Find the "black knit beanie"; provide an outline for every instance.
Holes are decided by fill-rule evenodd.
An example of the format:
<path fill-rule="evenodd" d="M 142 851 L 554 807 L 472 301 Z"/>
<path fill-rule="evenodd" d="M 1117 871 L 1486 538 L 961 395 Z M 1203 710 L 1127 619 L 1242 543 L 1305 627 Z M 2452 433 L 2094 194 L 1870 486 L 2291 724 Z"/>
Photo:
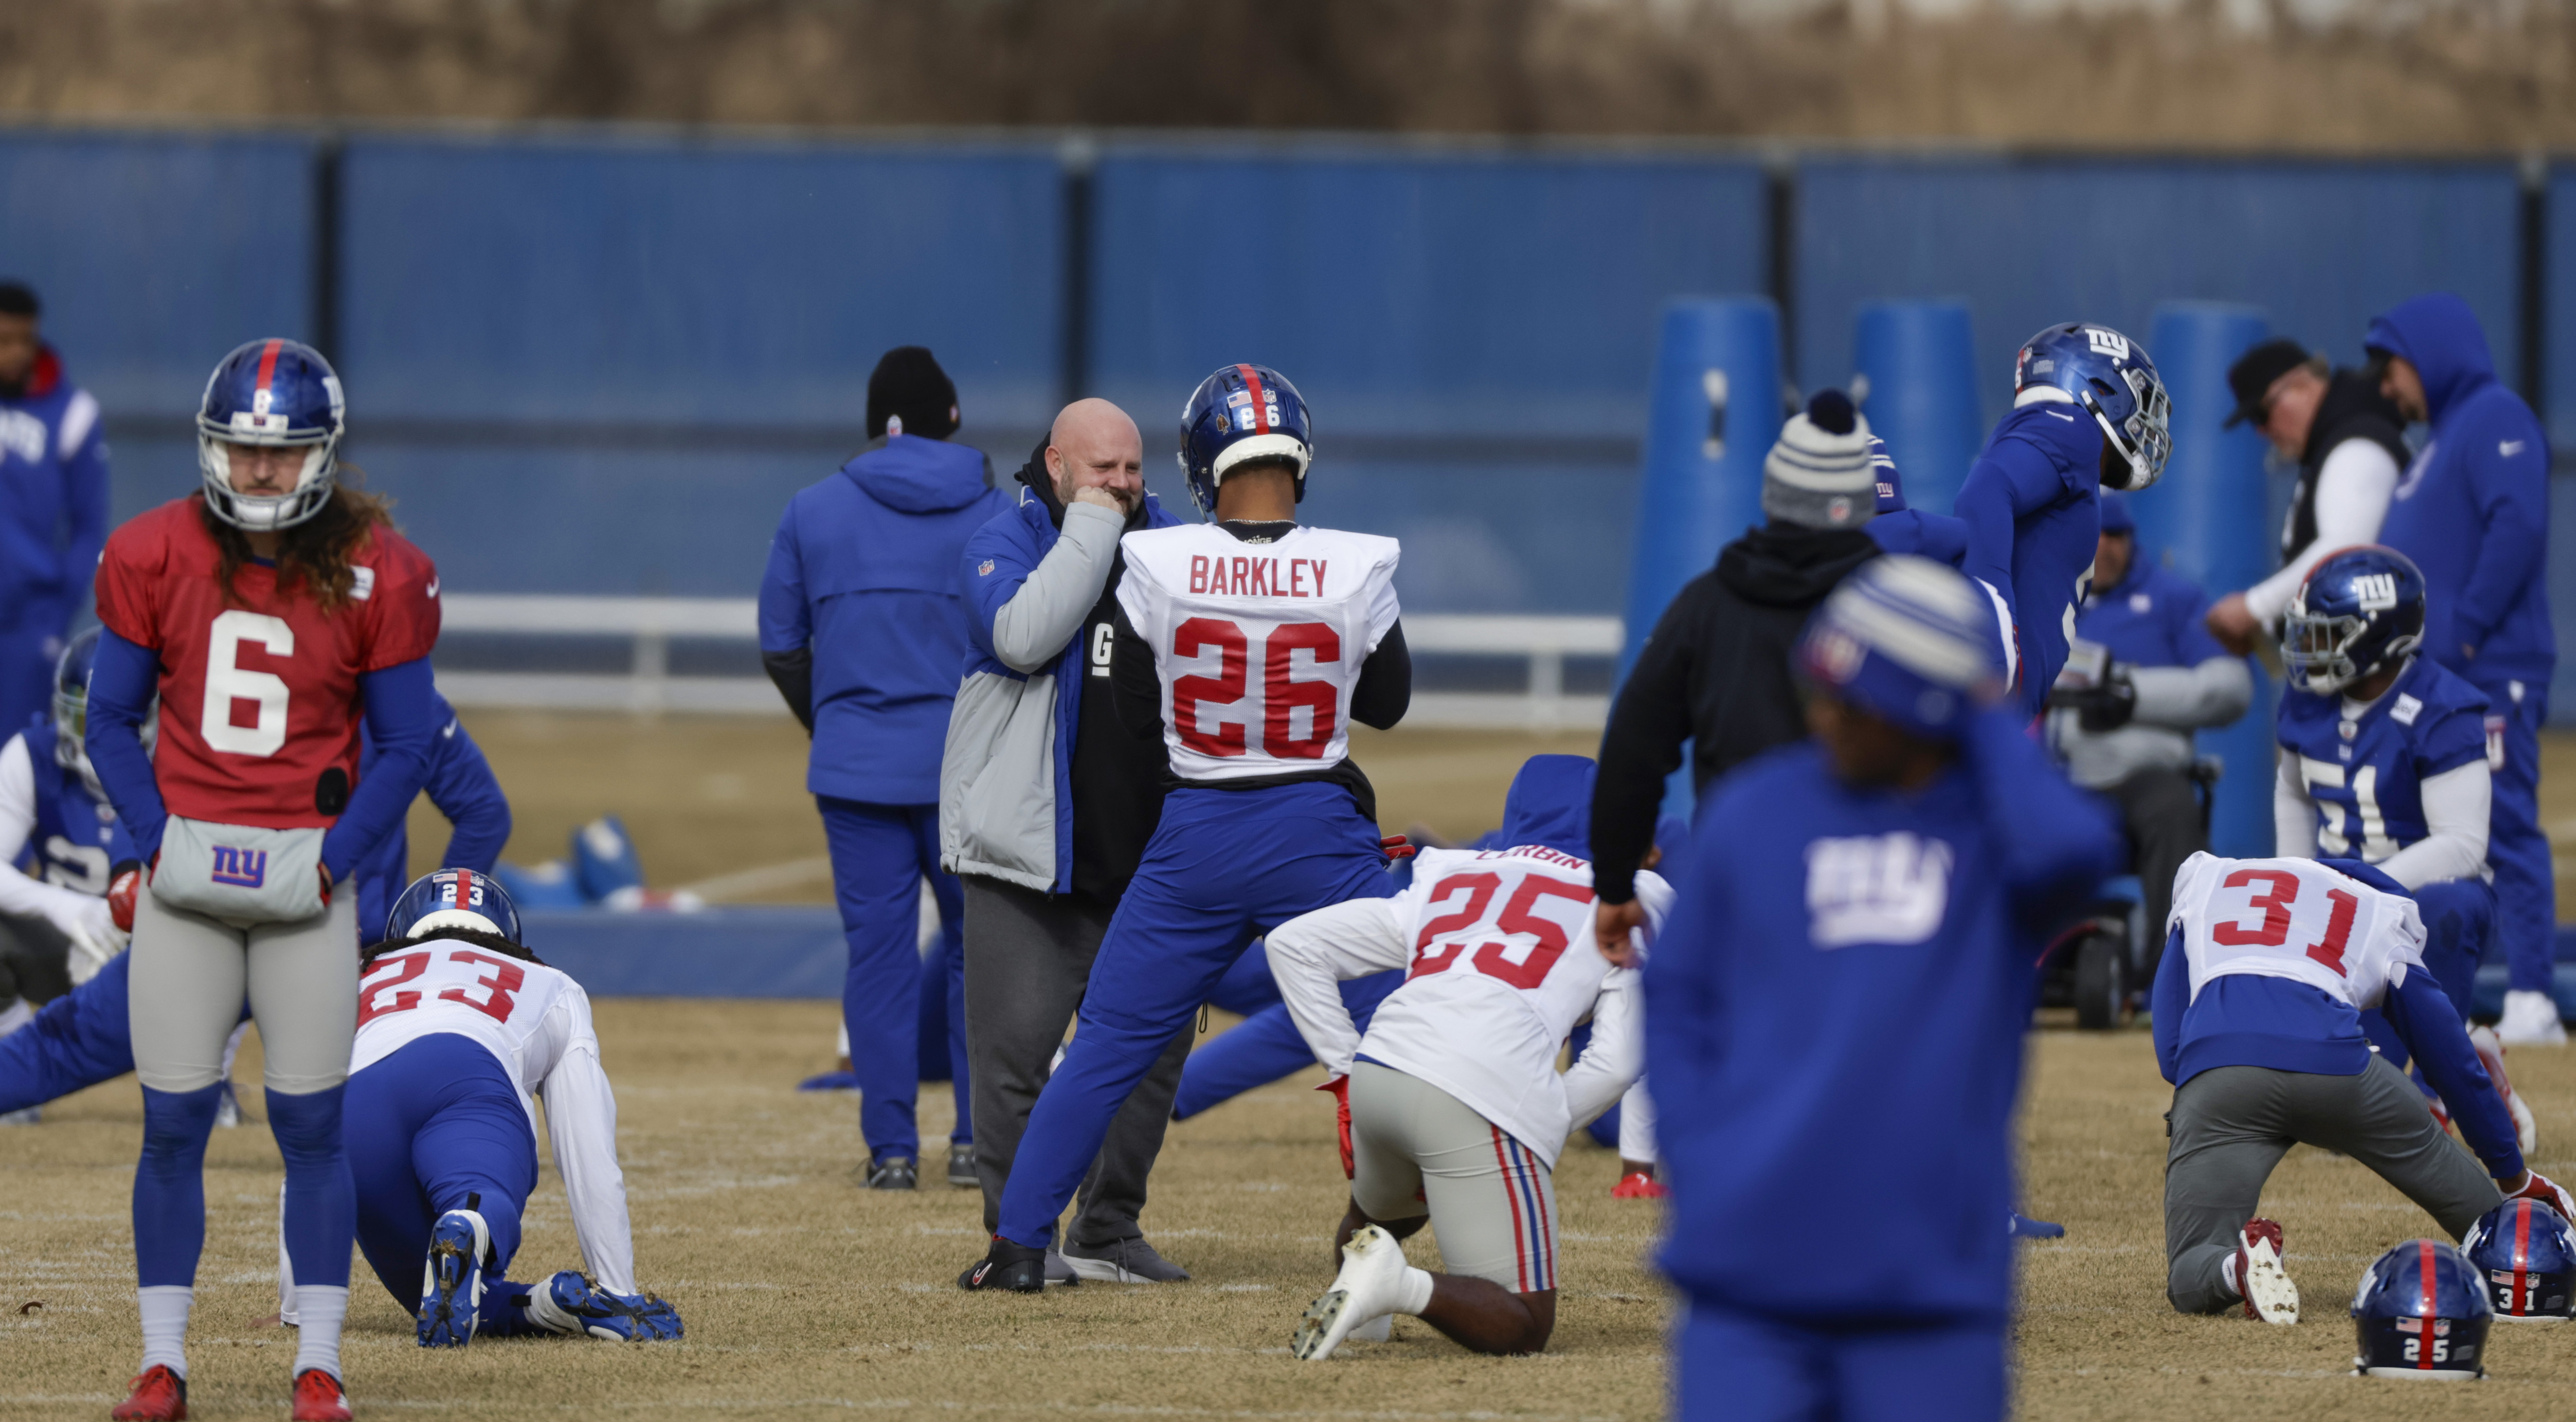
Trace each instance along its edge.
<path fill-rule="evenodd" d="M 871 438 L 887 434 L 892 421 L 898 433 L 943 440 L 960 426 L 955 387 L 926 346 L 903 346 L 887 351 L 873 370 L 868 384 L 867 431 Z"/>

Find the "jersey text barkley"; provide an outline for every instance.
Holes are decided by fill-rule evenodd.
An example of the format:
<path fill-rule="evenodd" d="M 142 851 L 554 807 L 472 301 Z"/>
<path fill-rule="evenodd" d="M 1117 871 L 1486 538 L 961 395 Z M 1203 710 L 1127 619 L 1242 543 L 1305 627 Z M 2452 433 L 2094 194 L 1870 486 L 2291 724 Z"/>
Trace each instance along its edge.
<path fill-rule="evenodd" d="M 1324 598 L 1327 561 L 1322 559 L 1192 555 L 1190 562 L 1189 591 L 1194 594 L 1310 598 Z"/>

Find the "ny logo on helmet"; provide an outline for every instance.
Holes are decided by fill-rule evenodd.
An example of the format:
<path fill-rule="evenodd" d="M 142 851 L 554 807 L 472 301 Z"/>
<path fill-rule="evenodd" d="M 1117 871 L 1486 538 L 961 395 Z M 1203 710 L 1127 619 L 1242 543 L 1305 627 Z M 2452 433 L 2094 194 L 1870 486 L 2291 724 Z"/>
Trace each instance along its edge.
<path fill-rule="evenodd" d="M 2130 355 L 2130 347 L 2127 338 L 2118 332 L 2102 328 L 2086 327 L 2085 332 L 2093 352 L 2108 356 L 2117 361 L 2126 361 Z"/>
<path fill-rule="evenodd" d="M 2397 579 L 2395 573 L 2377 573 L 2356 576 L 2352 582 L 2361 610 L 2368 612 L 2383 611 L 2395 608 L 2398 602 Z"/>

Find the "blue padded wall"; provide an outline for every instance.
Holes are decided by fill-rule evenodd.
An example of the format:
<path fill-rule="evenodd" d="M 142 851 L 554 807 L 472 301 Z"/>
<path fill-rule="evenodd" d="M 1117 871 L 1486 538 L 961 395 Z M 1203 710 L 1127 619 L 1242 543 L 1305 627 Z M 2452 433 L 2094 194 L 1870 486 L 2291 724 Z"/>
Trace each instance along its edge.
<path fill-rule="evenodd" d="M 2009 393 L 2011 357 L 2019 342 L 2051 321 L 2102 321 L 2144 340 L 2151 310 L 2160 300 L 2228 300 L 2263 306 L 2277 330 L 2352 364 L 2370 314 L 2426 289 L 2454 289 L 2466 298 L 2486 326 L 2510 381 L 2519 377 L 2515 348 L 2519 235 L 2517 174 L 2509 163 L 2351 163 L 2330 161 L 1869 157 L 1806 160 L 1800 167 L 1795 268 L 1801 384 L 1840 383 L 1851 376 L 1853 318 L 1864 302 L 1887 297 L 1963 297 L 1973 306 L 1979 382 L 1988 421 L 1999 418 Z"/>

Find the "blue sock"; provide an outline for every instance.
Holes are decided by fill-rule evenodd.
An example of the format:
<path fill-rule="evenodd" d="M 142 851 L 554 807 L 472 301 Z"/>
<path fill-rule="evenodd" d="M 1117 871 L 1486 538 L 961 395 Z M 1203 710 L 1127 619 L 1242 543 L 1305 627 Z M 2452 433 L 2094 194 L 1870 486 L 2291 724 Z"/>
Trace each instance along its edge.
<path fill-rule="evenodd" d="M 298 1285 L 348 1286 L 355 1233 L 354 1184 L 342 1136 L 343 1085 L 303 1096 L 266 1091 L 272 1131 L 286 1165 L 282 1231 Z"/>
<path fill-rule="evenodd" d="M 191 1286 L 203 1244 L 205 1220 L 203 1163 L 217 1108 L 220 1085 L 210 1085 L 196 1092 L 172 1093 L 144 1087 L 144 1141 L 136 1172 L 132 1208 L 139 1286 Z"/>

